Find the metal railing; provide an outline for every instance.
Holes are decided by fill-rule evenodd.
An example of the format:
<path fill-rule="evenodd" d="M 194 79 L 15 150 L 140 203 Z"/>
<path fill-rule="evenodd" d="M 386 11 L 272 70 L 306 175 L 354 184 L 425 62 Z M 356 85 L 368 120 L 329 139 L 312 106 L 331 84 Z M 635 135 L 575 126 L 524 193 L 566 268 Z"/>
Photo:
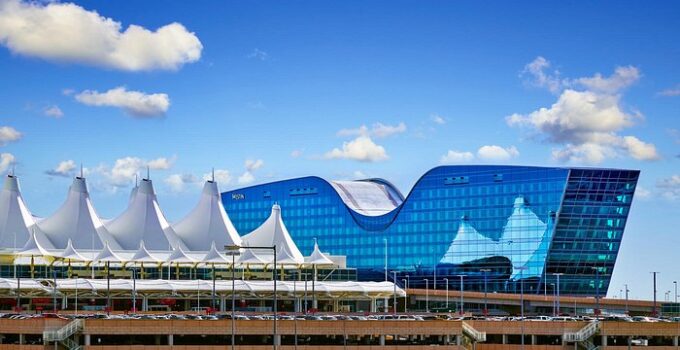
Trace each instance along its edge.
<path fill-rule="evenodd" d="M 54 330 L 47 330 L 43 332 L 43 338 L 45 342 L 50 342 L 54 341 L 61 342 L 75 334 L 83 330 L 84 319 L 75 319 L 70 322 L 61 328 Z"/>
<path fill-rule="evenodd" d="M 486 332 L 479 331 L 474 328 L 465 322 L 462 322 L 462 329 L 463 333 L 467 335 L 475 341 L 478 342 L 485 342 L 486 340 Z"/>
<path fill-rule="evenodd" d="M 599 321 L 593 321 L 588 324 L 576 332 L 565 332 L 563 336 L 564 340 L 568 342 L 582 342 L 586 341 L 596 334 L 599 329 L 600 325 Z"/>

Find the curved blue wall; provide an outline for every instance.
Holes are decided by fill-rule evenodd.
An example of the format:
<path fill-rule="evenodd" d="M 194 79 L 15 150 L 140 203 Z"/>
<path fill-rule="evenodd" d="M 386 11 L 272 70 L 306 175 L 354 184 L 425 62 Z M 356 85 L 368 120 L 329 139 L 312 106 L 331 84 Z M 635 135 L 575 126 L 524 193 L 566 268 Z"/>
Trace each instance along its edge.
<path fill-rule="evenodd" d="M 314 237 L 318 238 L 321 249 L 335 255 L 346 255 L 348 266 L 357 268 L 361 277 L 367 279 L 383 279 L 386 241 L 388 270 L 400 270 L 400 280 L 408 274 L 411 286 L 424 285 L 426 278 L 431 287 L 436 274 L 439 288 L 443 287 L 445 277 L 450 280 L 452 289 L 458 287 L 458 275 L 465 275 L 466 289 L 482 290 L 485 278 L 489 290 L 516 292 L 518 279 L 524 279 L 526 292 L 547 293 L 553 289 L 556 279 L 553 273 L 564 273 L 560 279 L 560 291 L 565 294 L 593 295 L 598 288 L 601 295 L 606 292 L 618 251 L 639 172 L 630 170 L 511 166 L 442 166 L 430 170 L 419 179 L 401 205 L 389 213 L 379 216 L 365 216 L 350 210 L 327 181 L 318 177 L 305 177 L 259 185 L 223 193 L 222 198 L 228 214 L 241 235 L 251 232 L 268 217 L 272 203 L 280 203 L 284 221 L 297 245 L 306 256 L 312 252 Z M 383 180 L 375 180 L 387 186 L 391 185 Z"/>

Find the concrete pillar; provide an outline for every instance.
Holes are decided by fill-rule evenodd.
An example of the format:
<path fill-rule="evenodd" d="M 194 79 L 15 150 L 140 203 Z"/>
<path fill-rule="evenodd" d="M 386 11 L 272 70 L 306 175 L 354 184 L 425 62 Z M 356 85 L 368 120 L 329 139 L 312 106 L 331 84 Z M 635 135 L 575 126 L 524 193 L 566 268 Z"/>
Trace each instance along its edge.
<path fill-rule="evenodd" d="M 226 300 L 227 300 L 226 296 L 222 295 L 221 297 L 220 295 L 220 312 L 225 312 L 226 310 L 226 304 L 227 304 Z"/>
<path fill-rule="evenodd" d="M 456 344 L 457 346 L 461 346 L 462 344 L 462 335 L 460 334 L 458 335 L 456 335 Z"/>
<path fill-rule="evenodd" d="M 22 345 L 25 343 L 25 335 L 23 334 L 19 334 L 19 344 Z"/>
<path fill-rule="evenodd" d="M 537 343 L 537 336 L 535 335 L 531 335 L 531 343 L 532 345 L 536 345 Z"/>
<path fill-rule="evenodd" d="M 674 336 L 673 339 L 673 346 L 677 347 L 679 344 L 679 338 L 678 336 Z"/>
<path fill-rule="evenodd" d="M 379 338 L 379 345 L 381 346 L 385 346 L 385 337 L 384 335 L 380 335 Z"/>
<path fill-rule="evenodd" d="M 503 334 L 502 337 L 502 344 L 508 344 L 508 338 L 507 334 Z"/>
<path fill-rule="evenodd" d="M 274 342 L 277 347 L 281 345 L 281 336 L 282 335 L 278 334 L 274 337 Z"/>
<path fill-rule="evenodd" d="M 333 312 L 339 312 L 339 300 L 337 299 L 333 299 Z"/>
<path fill-rule="evenodd" d="M 161 345 L 161 335 L 155 335 L 155 340 L 154 338 L 155 344 L 156 345 Z"/>
<path fill-rule="evenodd" d="M 84 334 L 84 345 L 86 346 L 90 346 L 91 344 L 91 335 L 89 334 Z"/>
<path fill-rule="evenodd" d="M 376 312 L 376 299 L 371 299 L 370 306 L 370 312 L 372 313 Z"/>
<path fill-rule="evenodd" d="M 602 347 L 606 347 L 607 345 L 607 337 L 606 335 L 602 335 L 601 338 Z"/>
<path fill-rule="evenodd" d="M 174 338 L 173 334 L 168 334 L 168 344 L 169 346 L 173 346 L 174 344 Z"/>
<path fill-rule="evenodd" d="M 448 345 L 451 343 L 451 336 L 447 334 L 445 337 L 445 344 Z"/>

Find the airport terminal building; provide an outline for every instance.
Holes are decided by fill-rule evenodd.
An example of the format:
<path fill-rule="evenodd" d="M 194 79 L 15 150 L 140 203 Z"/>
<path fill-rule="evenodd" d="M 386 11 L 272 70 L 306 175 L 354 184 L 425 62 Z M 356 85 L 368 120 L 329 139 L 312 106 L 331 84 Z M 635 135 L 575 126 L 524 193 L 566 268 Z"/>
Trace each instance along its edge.
<path fill-rule="evenodd" d="M 318 177 L 305 177 L 258 185 L 222 193 L 223 204 L 237 231 L 243 236 L 265 222 L 274 203 L 280 204 L 282 217 L 293 239 L 304 255 L 313 252 L 315 237 L 329 254 L 347 256 L 347 266 L 357 268 L 360 280 L 382 280 L 397 270 L 397 282 L 412 288 L 458 289 L 462 280 L 464 290 L 519 293 L 552 294 L 557 290 L 563 295 L 605 295 L 609 286 L 639 175 L 637 170 L 550 167 L 461 165 L 436 167 L 425 173 L 406 197 L 387 180 L 327 181 Z"/>

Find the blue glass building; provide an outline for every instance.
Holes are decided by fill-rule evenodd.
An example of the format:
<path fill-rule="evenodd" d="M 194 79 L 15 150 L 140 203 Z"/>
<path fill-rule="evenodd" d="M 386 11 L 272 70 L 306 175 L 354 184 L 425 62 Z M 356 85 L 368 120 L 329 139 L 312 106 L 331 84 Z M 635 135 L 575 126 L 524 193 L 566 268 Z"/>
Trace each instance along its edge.
<path fill-rule="evenodd" d="M 304 177 L 254 186 L 223 193 L 222 199 L 230 218 L 242 236 L 257 227 L 267 218 L 274 203 L 280 204 L 284 221 L 293 239 L 305 255 L 312 253 L 314 237 L 318 239 L 323 250 L 334 255 L 346 255 L 348 267 L 357 268 L 361 279 L 383 280 L 386 269 L 399 271 L 398 283 L 407 278 L 411 287 L 433 287 L 436 281 L 440 290 L 447 279 L 452 290 L 459 287 L 461 275 L 467 290 L 482 290 L 519 293 L 518 281 L 523 280 L 526 293 L 553 293 L 559 275 L 560 293 L 574 295 L 605 295 L 609 285 L 639 174 L 638 170 L 512 166 L 437 166 L 423 175 L 405 198 L 395 186 L 382 179 L 370 179 L 358 181 L 327 181 L 318 177 Z"/>

